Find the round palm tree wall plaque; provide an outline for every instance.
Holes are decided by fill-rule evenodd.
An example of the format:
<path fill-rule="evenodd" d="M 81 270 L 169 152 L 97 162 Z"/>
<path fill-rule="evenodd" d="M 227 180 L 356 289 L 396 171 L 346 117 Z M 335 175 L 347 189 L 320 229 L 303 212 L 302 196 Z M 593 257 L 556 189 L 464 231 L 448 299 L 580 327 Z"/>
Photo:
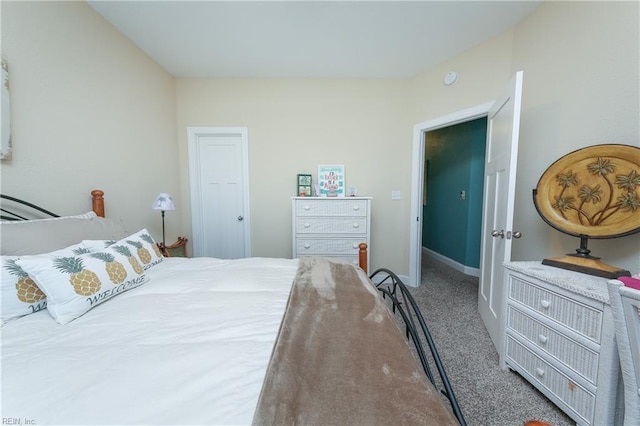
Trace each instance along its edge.
<path fill-rule="evenodd" d="M 587 243 L 589 239 L 603 239 L 627 236 L 640 231 L 640 148 L 628 145 L 607 144 L 591 146 L 569 153 L 556 161 L 542 174 L 536 187 L 533 191 L 533 201 L 538 212 L 545 222 L 560 232 L 580 238 L 580 247 L 573 253 L 560 258 L 544 259 L 542 263 L 548 265 L 608 278 L 616 278 L 620 276 L 630 276 L 629 272 L 602 262 L 599 257 L 591 256 Z"/>

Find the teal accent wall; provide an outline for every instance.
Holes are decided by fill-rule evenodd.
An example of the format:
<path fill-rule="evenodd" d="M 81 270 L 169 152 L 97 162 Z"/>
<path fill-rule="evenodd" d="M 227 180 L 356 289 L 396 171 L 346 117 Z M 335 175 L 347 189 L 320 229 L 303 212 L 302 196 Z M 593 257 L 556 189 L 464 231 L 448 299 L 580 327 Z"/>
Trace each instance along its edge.
<path fill-rule="evenodd" d="M 423 225 L 422 234 L 423 246 L 433 251 L 468 267 L 479 268 L 482 219 L 483 185 L 487 121 L 485 117 L 471 121 L 425 133 L 426 150 L 425 173 L 426 189 L 425 193 L 426 205 L 423 205 Z M 465 200 L 460 199 L 460 191 L 465 191 Z"/>

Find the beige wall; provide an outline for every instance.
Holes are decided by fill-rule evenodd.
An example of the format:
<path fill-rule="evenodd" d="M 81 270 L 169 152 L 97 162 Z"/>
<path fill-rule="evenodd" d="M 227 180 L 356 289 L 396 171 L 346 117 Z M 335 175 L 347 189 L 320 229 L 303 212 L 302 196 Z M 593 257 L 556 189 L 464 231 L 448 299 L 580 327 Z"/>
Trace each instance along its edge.
<path fill-rule="evenodd" d="M 409 228 L 413 125 L 421 121 L 490 101 L 510 77 L 512 32 L 509 32 L 429 72 L 408 80 L 286 80 L 177 79 L 177 103 L 183 194 L 188 194 L 188 158 L 186 128 L 190 126 L 239 126 L 249 128 L 250 182 L 253 256 L 291 256 L 291 213 L 290 198 L 295 192 L 295 175 L 300 172 L 316 174 L 317 164 L 346 164 L 346 186 L 358 186 L 360 195 L 373 196 L 371 267 L 387 267 L 406 275 L 408 271 L 409 247 Z M 460 72 L 460 81 L 450 88 L 442 85 L 442 78 L 451 65 Z M 391 190 L 401 190 L 402 201 L 391 201 Z M 190 217 L 184 215 L 184 228 L 191 228 Z M 189 209 L 186 195 L 183 210 Z"/>
<path fill-rule="evenodd" d="M 640 146 L 640 72 L 640 2 L 547 2 L 515 29 L 512 70 L 525 69 L 515 222 L 525 237 L 513 247 L 516 259 L 537 259 L 552 255 L 557 256 L 574 251 L 579 245 L 579 239 L 564 235 L 543 223 L 533 207 L 531 192 L 543 171 L 557 159 L 570 152 L 590 145 L 612 143 Z M 603 257 L 605 262 L 628 269 L 633 272 L 640 272 L 640 234 L 612 240 L 593 240 L 588 243 L 594 255 Z"/>
<path fill-rule="evenodd" d="M 494 99 L 517 70 L 524 70 L 524 81 L 516 196 L 515 228 L 523 232 L 523 238 L 513 244 L 513 260 L 531 260 L 560 256 L 574 251 L 579 245 L 578 238 L 566 236 L 545 224 L 535 210 L 532 200 L 532 192 L 545 169 L 561 156 L 577 149 L 596 144 L 613 143 L 640 146 L 640 71 L 639 2 L 546 2 L 513 29 L 413 79 L 410 89 L 412 93 L 412 118 L 415 123 L 429 120 Z M 594 255 L 603 257 L 605 262 L 636 272 L 640 271 L 640 234 L 613 240 L 593 240 L 588 244 Z M 457 70 L 460 76 L 455 85 L 448 87 L 441 83 L 448 70 Z"/>
<path fill-rule="evenodd" d="M 1 163 L 3 192 L 18 193 L 66 214 L 88 209 L 83 197 L 95 186 L 107 191 L 109 216 L 122 218 L 130 230 L 146 226 L 159 238 L 159 215 L 148 208 L 157 191 L 173 192 L 181 210 L 167 214 L 168 238 L 191 234 L 186 126 L 239 126 L 249 128 L 250 180 L 253 254 L 257 256 L 287 256 L 291 255 L 290 202 L 297 172 L 313 172 L 320 163 L 346 164 L 347 185 L 357 185 L 363 195 L 373 196 L 372 266 L 387 266 L 405 275 L 408 271 L 409 211 L 412 153 L 412 128 L 415 124 L 495 99 L 515 71 L 523 68 L 525 73 L 515 225 L 526 235 L 514 246 L 515 259 L 534 259 L 573 251 L 578 242 L 546 226 L 534 211 L 530 196 L 540 174 L 557 158 L 577 148 L 600 143 L 639 144 L 639 14 L 637 2 L 544 2 L 534 13 L 511 30 L 413 78 L 405 80 L 276 80 L 174 79 L 84 4 L 76 2 L 2 2 L 2 51 L 9 59 L 12 87 L 15 160 Z M 611 241 L 594 241 L 589 246 L 608 262 L 640 272 L 640 234 Z M 441 84 L 446 71 L 456 69 L 461 79 L 452 87 Z M 392 189 L 402 190 L 402 201 L 390 201 Z"/>
<path fill-rule="evenodd" d="M 161 238 L 160 213 L 150 210 L 151 203 L 160 191 L 167 191 L 180 198 L 178 181 L 175 109 L 175 82 L 173 78 L 104 20 L 84 2 L 10 2 L 2 1 L 2 54 L 6 56 L 9 64 L 12 107 L 12 125 L 14 145 L 13 160 L 0 162 L 3 193 L 21 197 L 47 207 L 60 214 L 73 214 L 90 210 L 90 190 L 97 188 L 105 190 L 108 216 L 121 219 L 128 230 L 136 231 L 146 226 L 156 238 Z M 167 229 L 172 237 L 183 232 L 178 228 L 180 212 L 167 213 Z"/>
<path fill-rule="evenodd" d="M 512 75 L 511 68 L 511 53 L 513 49 L 513 30 L 509 30 L 494 38 L 460 55 L 414 77 L 408 83 L 408 98 L 410 102 L 410 116 L 412 124 L 416 124 L 492 101 L 503 91 Z M 447 86 L 442 83 L 446 73 L 454 69 L 458 74 L 458 79 L 453 85 Z"/>
<path fill-rule="evenodd" d="M 295 193 L 296 173 L 310 173 L 316 176 L 318 164 L 345 164 L 346 186 L 358 186 L 360 195 L 374 197 L 372 220 L 372 265 L 386 265 L 400 271 L 403 267 L 401 253 L 407 249 L 406 220 L 408 214 L 405 201 L 391 201 L 391 189 L 402 189 L 409 178 L 411 145 L 405 142 L 411 139 L 411 126 L 407 119 L 407 110 L 402 81 L 386 80 L 279 80 L 179 79 L 177 83 L 177 105 L 181 164 L 183 181 L 182 194 L 188 194 L 188 157 L 186 127 L 191 126 L 213 126 L 248 127 L 249 149 L 252 249 L 253 256 L 291 257 L 292 253 L 291 198 Z M 185 226 L 190 227 L 189 218 L 185 217 Z"/>

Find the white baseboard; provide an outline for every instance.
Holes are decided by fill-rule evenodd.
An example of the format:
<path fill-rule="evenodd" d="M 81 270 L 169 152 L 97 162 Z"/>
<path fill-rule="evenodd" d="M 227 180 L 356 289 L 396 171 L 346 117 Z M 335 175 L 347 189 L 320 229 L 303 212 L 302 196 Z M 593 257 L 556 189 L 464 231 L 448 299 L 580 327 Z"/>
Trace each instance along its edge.
<path fill-rule="evenodd" d="M 422 247 L 422 251 L 423 255 L 433 258 L 463 273 L 467 275 L 478 277 L 480 276 L 480 272 L 479 268 L 475 268 L 469 267 L 442 255 L 427 248 Z"/>

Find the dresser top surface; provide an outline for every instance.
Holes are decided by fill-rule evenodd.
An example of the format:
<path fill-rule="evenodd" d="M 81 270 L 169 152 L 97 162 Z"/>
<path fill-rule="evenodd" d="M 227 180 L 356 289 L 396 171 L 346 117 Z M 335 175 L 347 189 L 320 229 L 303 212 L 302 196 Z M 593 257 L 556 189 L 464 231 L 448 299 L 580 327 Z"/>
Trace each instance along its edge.
<path fill-rule="evenodd" d="M 590 275 L 550 266 L 544 265 L 539 261 L 518 261 L 504 263 L 504 267 L 509 270 L 515 271 L 557 286 L 561 288 L 607 304 L 609 304 L 609 297 L 607 287 L 607 279 L 600 277 Z"/>
<path fill-rule="evenodd" d="M 344 200 L 370 200 L 373 198 L 371 197 L 366 197 L 362 196 L 354 197 L 333 197 L 309 196 L 305 196 L 301 197 L 299 196 L 295 196 L 291 198 L 294 200 Z"/>

